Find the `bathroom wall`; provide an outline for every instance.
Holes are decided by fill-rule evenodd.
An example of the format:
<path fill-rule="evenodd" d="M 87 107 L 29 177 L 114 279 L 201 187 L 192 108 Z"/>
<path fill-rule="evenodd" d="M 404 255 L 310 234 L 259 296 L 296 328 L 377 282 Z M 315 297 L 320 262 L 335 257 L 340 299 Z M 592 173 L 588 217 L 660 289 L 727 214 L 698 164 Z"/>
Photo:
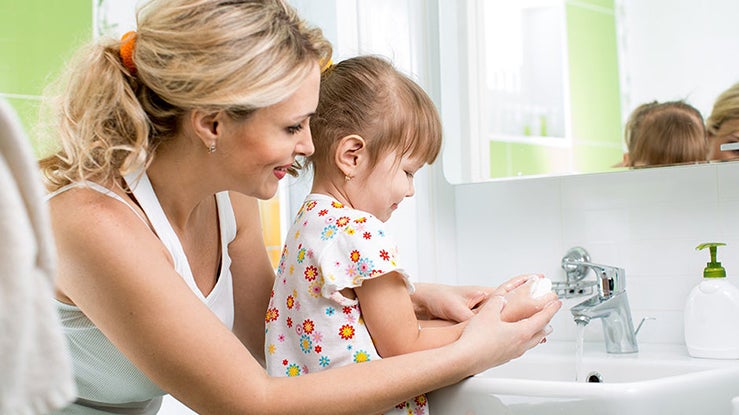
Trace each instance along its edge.
<path fill-rule="evenodd" d="M 514 180 L 454 186 L 455 215 L 452 221 L 456 243 L 456 276 L 439 276 L 438 280 L 454 283 L 495 285 L 519 273 L 543 273 L 554 280 L 564 280 L 564 273 L 560 267 L 561 258 L 567 249 L 577 245 L 587 249 L 593 262 L 622 267 L 626 272 L 626 287 L 636 325 L 644 317 L 656 318 L 646 322 L 638 337 L 639 342 L 683 344 L 682 312 L 689 290 L 699 282 L 709 253 L 694 250 L 699 243 L 712 241 L 725 242 L 728 246 L 719 248 L 719 256 L 732 282 L 739 286 L 739 221 L 735 220 L 739 207 L 739 163 L 717 164 L 647 169 L 614 173 Z M 567 309 L 584 298 L 566 300 L 563 308 L 555 318 L 553 340 L 573 340 L 576 327 Z M 586 329 L 586 341 L 602 341 L 601 323 L 595 322 Z"/>
<path fill-rule="evenodd" d="M 18 114 L 27 132 L 34 139 L 32 128 L 37 119 L 41 93 L 48 81 L 58 73 L 75 48 L 90 38 L 93 6 L 91 0 L 67 0 L 63 1 L 25 0 L 23 1 L 5 1 L 0 3 L 0 97 L 8 101 Z M 34 140 L 35 148 L 39 149 L 38 141 Z"/>
<path fill-rule="evenodd" d="M 708 255 L 694 250 L 699 243 L 709 241 L 727 242 L 728 246 L 719 249 L 719 256 L 734 283 L 739 284 L 739 221 L 733 220 L 739 210 L 739 163 L 651 169 L 625 172 L 549 178 L 521 179 L 453 186 L 444 180 L 440 164 L 422 171 L 417 178 L 417 196 L 403 204 L 391 221 L 406 267 L 421 280 L 463 284 L 497 285 L 515 274 L 540 272 L 556 280 L 565 278 L 559 264 L 561 257 L 571 246 L 582 246 L 590 252 L 593 261 L 623 267 L 626 271 L 627 287 L 635 321 L 651 316 L 639 335 L 640 342 L 682 343 L 682 308 L 689 291 L 699 280 Z M 59 3 L 40 0 L 26 1 L 0 4 L 0 95 L 9 99 L 29 126 L 34 118 L 40 89 L 48 75 L 60 67 L 71 47 L 90 36 L 91 7 L 89 0 Z M 553 340 L 573 340 L 575 329 L 567 309 L 581 299 L 568 300 L 554 322 Z M 585 332 L 589 341 L 602 341 L 600 324 L 596 322 Z M 183 409 L 173 400 L 167 400 L 162 414 L 184 414 Z M 12 43 L 32 38 L 35 49 L 12 48 Z M 33 32 L 46 34 L 33 38 Z"/>

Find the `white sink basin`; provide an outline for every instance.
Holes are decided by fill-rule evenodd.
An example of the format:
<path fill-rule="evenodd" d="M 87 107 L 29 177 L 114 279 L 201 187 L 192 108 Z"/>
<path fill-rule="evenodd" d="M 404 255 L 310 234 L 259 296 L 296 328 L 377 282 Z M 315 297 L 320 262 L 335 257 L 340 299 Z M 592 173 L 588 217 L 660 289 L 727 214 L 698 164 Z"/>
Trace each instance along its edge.
<path fill-rule="evenodd" d="M 640 352 L 635 354 L 615 355 L 605 353 L 602 343 L 585 344 L 580 381 L 576 382 L 575 344 L 567 342 L 550 342 L 533 349 L 520 358 L 451 386 L 439 390 L 429 394 L 431 412 L 442 415 L 453 414 L 475 415 L 482 414 L 543 414 L 654 415 L 691 414 L 732 415 L 732 398 L 739 396 L 739 360 L 715 360 L 690 358 L 682 345 L 640 345 Z M 591 381 L 600 378 L 601 383 L 586 383 L 588 377 Z"/>

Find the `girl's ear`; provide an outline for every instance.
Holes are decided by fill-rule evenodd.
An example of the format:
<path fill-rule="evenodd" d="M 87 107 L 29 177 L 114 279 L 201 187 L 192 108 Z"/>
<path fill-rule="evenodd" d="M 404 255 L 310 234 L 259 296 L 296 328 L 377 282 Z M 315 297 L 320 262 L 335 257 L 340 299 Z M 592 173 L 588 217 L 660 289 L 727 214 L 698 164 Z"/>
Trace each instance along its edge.
<path fill-rule="evenodd" d="M 223 114 L 222 112 L 208 112 L 201 110 L 193 110 L 190 114 L 189 120 L 195 134 L 202 142 L 206 148 L 211 149 L 211 153 L 215 148 L 222 132 L 222 125 L 221 121 Z"/>
<path fill-rule="evenodd" d="M 366 142 L 361 136 L 354 134 L 341 138 L 338 142 L 334 158 L 334 162 L 341 172 L 348 178 L 354 177 L 355 171 L 367 157 L 366 150 Z"/>

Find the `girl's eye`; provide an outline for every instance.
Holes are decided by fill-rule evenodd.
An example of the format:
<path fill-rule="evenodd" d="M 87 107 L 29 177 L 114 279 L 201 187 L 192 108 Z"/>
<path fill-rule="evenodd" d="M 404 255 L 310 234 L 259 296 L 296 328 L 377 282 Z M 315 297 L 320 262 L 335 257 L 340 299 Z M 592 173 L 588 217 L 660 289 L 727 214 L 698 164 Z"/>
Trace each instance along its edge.
<path fill-rule="evenodd" d="M 408 178 L 412 178 L 414 177 L 414 173 L 409 171 L 405 171 L 405 173 Z"/>
<path fill-rule="evenodd" d="M 303 130 L 303 124 L 301 123 L 296 125 L 288 127 L 287 130 L 290 134 L 296 134 Z"/>

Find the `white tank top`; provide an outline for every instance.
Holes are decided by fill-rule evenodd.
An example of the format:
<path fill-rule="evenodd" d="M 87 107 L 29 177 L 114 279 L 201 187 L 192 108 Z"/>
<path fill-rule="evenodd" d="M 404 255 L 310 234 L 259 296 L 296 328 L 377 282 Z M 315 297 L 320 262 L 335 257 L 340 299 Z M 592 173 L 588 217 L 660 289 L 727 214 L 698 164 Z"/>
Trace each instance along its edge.
<path fill-rule="evenodd" d="M 64 333 L 69 343 L 78 391 L 78 400 L 67 408 L 55 413 L 67 415 L 108 414 L 125 414 L 148 415 L 158 412 L 164 392 L 133 365 L 77 307 L 56 301 Z M 218 317 L 228 328 L 232 330 L 234 317 L 233 288 L 228 247 L 236 236 L 236 223 L 230 199 L 226 191 L 216 194 L 221 243 L 221 264 L 218 279 L 212 291 L 206 297 L 198 288 L 181 244 L 164 213 L 146 173 L 137 172 L 127 176 L 126 180 L 156 233 L 172 256 L 176 270 L 191 289 Z M 145 219 L 125 200 L 111 190 L 92 182 L 70 184 L 48 195 L 47 200 L 69 189 L 85 186 L 120 201 L 128 206 L 146 223 Z"/>

